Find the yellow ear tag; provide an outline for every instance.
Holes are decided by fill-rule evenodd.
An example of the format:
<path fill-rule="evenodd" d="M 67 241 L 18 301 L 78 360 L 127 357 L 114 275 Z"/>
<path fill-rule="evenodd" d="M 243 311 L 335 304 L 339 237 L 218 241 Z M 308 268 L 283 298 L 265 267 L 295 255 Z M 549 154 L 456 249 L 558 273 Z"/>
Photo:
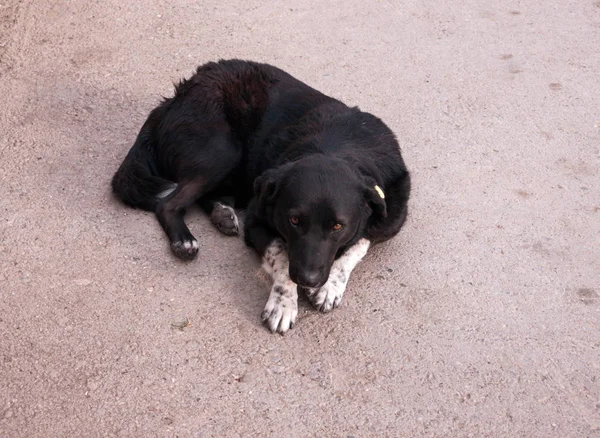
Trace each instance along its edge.
<path fill-rule="evenodd" d="M 377 185 L 375 185 L 374 188 L 375 190 L 379 195 L 382 199 L 385 199 L 385 196 L 383 190 Z"/>

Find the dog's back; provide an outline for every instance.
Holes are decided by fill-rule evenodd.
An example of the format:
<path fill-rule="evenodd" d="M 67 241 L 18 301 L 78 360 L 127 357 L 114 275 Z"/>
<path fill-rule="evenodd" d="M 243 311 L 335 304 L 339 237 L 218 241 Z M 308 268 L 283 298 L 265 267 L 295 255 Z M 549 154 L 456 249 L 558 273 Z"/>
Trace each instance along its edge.
<path fill-rule="evenodd" d="M 243 168 L 235 168 L 230 175 L 235 177 L 238 188 L 251 188 L 252 181 L 273 163 L 274 157 L 281 158 L 283 154 L 294 154 L 285 150 L 292 144 L 296 145 L 316 132 L 324 120 L 309 118 L 300 123 L 305 114 L 326 103 L 336 107 L 337 112 L 349 109 L 344 104 L 317 91 L 283 71 L 270 65 L 238 60 L 227 60 L 201 65 L 191 78 L 183 80 L 175 87 L 175 96 L 166 99 L 150 113 L 133 146 L 113 178 L 112 187 L 116 196 L 129 206 L 154 211 L 159 201 L 174 190 L 177 182 L 194 177 L 200 167 L 206 167 L 207 152 L 217 159 L 209 160 L 215 166 L 209 170 L 208 180 L 222 179 L 225 167 L 229 172 L 230 162 L 243 163 Z M 252 192 L 242 189 L 238 194 L 242 205 Z M 219 137 L 224 141 L 214 141 Z"/>

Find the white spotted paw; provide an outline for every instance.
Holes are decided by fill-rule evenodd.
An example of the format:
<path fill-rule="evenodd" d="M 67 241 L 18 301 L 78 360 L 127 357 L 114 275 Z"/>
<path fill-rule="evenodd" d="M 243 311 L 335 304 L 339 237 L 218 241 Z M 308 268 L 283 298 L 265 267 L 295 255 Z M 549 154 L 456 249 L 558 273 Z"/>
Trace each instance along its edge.
<path fill-rule="evenodd" d="M 290 282 L 286 285 L 277 284 L 273 285 L 268 301 L 261 315 L 262 320 L 269 329 L 273 332 L 278 332 L 283 334 L 288 330 L 292 328 L 296 320 L 298 311 L 297 302 L 297 292 L 296 285 Z"/>
<path fill-rule="evenodd" d="M 338 277 L 340 276 L 332 274 L 326 283 L 319 289 L 311 289 L 307 294 L 309 299 L 314 307 L 325 314 L 338 307 L 341 302 L 346 287 L 347 281 L 345 278 Z"/>

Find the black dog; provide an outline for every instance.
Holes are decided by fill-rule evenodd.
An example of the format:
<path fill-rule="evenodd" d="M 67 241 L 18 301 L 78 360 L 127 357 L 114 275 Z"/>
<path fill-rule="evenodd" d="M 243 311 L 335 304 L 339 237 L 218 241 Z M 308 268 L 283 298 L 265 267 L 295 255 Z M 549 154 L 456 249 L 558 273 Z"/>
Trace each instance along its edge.
<path fill-rule="evenodd" d="M 132 148 L 112 180 L 113 191 L 127 205 L 153 211 L 168 236 L 173 252 L 182 259 L 192 259 L 198 253 L 198 244 L 184 222 L 185 210 L 197 200 L 223 234 L 234 235 L 240 231 L 233 207 L 247 206 L 244 240 L 264 258 L 263 266 L 275 279 L 262 318 L 271 330 L 283 333 L 293 326 L 297 315 L 297 286 L 304 288 L 315 307 L 326 313 L 339 305 L 351 272 L 372 244 L 384 241 L 396 235 L 405 221 L 410 188 L 410 179 L 394 135 L 380 119 L 326 96 L 273 66 L 237 60 L 206 64 L 198 68 L 195 75 L 176 86 L 175 97 L 167 99 L 150 113 Z"/>

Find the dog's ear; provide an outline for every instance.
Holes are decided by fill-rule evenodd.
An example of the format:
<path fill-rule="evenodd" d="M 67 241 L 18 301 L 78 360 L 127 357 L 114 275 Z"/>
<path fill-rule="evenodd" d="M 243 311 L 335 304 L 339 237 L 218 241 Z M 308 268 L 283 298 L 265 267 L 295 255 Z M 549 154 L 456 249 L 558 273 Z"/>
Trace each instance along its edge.
<path fill-rule="evenodd" d="M 277 193 L 279 184 L 278 182 L 279 176 L 276 170 L 271 169 L 266 171 L 254 180 L 254 192 L 257 199 L 257 212 L 259 216 L 265 216 L 267 206 L 273 203 Z"/>
<path fill-rule="evenodd" d="M 375 214 L 383 218 L 387 217 L 387 207 L 385 199 L 385 194 L 382 188 L 371 178 L 367 178 L 365 182 L 365 196 L 370 207 Z"/>

